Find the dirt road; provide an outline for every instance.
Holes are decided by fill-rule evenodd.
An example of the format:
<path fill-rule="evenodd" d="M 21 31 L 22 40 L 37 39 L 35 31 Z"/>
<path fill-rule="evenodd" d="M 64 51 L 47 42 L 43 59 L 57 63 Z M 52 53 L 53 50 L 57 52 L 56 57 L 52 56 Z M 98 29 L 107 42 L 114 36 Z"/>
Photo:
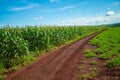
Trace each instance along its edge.
<path fill-rule="evenodd" d="M 21 70 L 15 72 L 11 74 L 9 74 L 5 80 L 81 80 L 79 76 L 80 75 L 77 71 L 76 67 L 80 60 L 83 54 L 83 52 L 86 47 L 88 48 L 87 45 L 88 41 L 98 34 L 99 33 L 94 33 L 96 34 L 93 34 L 82 39 L 67 45 L 59 48 L 56 50 L 49 53 L 45 56 L 44 55 L 41 59 L 41 57 L 36 61 L 29 66 Z M 93 46 L 92 46 L 89 48 L 93 49 L 97 48 Z"/>

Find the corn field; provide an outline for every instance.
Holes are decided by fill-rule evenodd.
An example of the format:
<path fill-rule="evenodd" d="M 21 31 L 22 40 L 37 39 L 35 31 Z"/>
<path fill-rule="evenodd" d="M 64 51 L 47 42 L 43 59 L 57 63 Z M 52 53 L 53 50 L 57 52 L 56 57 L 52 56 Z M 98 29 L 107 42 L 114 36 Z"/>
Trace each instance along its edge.
<path fill-rule="evenodd" d="M 74 39 L 79 36 L 84 36 L 91 33 L 101 29 L 101 27 L 89 26 L 90 27 L 85 26 L 83 27 L 75 26 L 51 27 L 52 26 L 44 27 L 31 26 L 27 26 L 25 27 L 18 27 L 14 28 L 6 27 L 0 29 L 0 66 L 2 66 L 6 68 L 9 68 L 13 66 L 13 65 L 17 65 L 23 62 L 24 62 L 24 60 L 25 56 L 31 54 L 30 52 L 34 52 L 38 50 L 40 50 L 39 51 L 48 49 L 52 46 L 59 46 L 63 44 L 67 41 L 73 40 Z"/>

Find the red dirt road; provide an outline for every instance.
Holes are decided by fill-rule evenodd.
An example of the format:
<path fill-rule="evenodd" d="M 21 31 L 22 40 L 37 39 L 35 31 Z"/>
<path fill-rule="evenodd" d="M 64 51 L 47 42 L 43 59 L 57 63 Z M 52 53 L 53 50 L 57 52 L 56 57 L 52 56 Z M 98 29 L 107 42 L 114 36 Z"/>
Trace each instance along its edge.
<path fill-rule="evenodd" d="M 51 52 L 45 56 L 44 55 L 41 59 L 41 57 L 36 61 L 27 67 L 25 68 L 10 74 L 9 74 L 5 80 L 83 80 L 85 79 L 80 79 L 80 74 L 82 74 L 82 71 L 78 70 L 79 64 L 79 63 L 81 64 L 84 49 L 88 49 L 89 48 L 93 49 L 97 48 L 93 46 L 88 46 L 87 42 L 99 33 L 94 33 L 96 34 L 93 34 L 89 36 L 77 41 L 67 45 L 59 48 L 54 51 Z M 90 79 L 93 80 L 100 80 L 98 79 Z M 104 79 L 102 80 L 106 80 L 108 79 Z M 100 64 L 103 62 L 98 63 Z M 84 60 L 83 64 L 85 62 Z"/>

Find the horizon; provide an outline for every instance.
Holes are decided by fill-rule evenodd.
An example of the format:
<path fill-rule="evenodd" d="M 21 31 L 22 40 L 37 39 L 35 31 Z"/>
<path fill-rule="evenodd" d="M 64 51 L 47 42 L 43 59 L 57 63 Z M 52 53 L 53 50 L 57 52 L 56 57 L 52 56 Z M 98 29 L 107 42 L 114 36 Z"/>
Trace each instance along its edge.
<path fill-rule="evenodd" d="M 1 4 L 0 11 L 1 9 L 0 16 L 0 26 L 8 25 L 13 26 L 18 26 L 35 25 L 72 25 L 99 25 L 106 24 L 119 23 L 120 21 L 120 0 L 34 0 L 17 0 L 19 1 L 13 0 L 12 2 L 9 0 L 0 0 L 0 6 Z"/>

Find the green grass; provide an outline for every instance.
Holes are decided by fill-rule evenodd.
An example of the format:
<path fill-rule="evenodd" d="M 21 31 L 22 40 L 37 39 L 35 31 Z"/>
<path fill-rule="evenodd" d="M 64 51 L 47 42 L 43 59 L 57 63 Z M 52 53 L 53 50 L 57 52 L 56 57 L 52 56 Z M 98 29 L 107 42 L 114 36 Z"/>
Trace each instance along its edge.
<path fill-rule="evenodd" d="M 0 76 L 0 80 L 3 80 L 4 77 L 1 75 Z"/>
<path fill-rule="evenodd" d="M 119 37 L 120 33 L 120 27 L 115 27 L 117 28 L 110 28 L 107 30 L 96 36 L 94 39 L 90 40 L 90 44 L 98 46 L 99 47 L 95 50 L 93 51 L 97 54 L 101 54 L 99 55 L 99 59 L 107 60 L 106 65 L 106 66 L 111 67 L 120 67 L 120 58 L 119 53 L 120 55 L 119 51 L 120 53 L 120 35 Z"/>
<path fill-rule="evenodd" d="M 97 71 L 97 68 L 93 67 L 94 68 L 90 68 L 91 71 Z"/>
<path fill-rule="evenodd" d="M 106 65 L 109 67 L 120 67 L 120 52 L 119 55 L 117 57 L 113 58 L 110 60 L 106 62 Z"/>
<path fill-rule="evenodd" d="M 87 58 L 91 58 L 96 56 L 96 55 L 93 51 L 89 50 L 86 50 L 85 53 L 85 57 Z"/>
<path fill-rule="evenodd" d="M 13 66 L 12 69 L 13 70 L 15 71 L 20 69 L 20 65 L 15 65 L 17 66 Z"/>
<path fill-rule="evenodd" d="M 83 80 L 89 80 L 90 78 L 90 80 L 94 77 L 97 76 L 96 72 L 92 71 L 91 73 L 83 74 L 79 77 Z"/>
<path fill-rule="evenodd" d="M 8 71 L 4 66 L 3 64 L 0 64 L 0 74 Z"/>
<path fill-rule="evenodd" d="M 85 69 L 87 67 L 85 66 L 79 66 L 79 69 Z"/>
<path fill-rule="evenodd" d="M 23 56 L 23 61 L 24 59 L 23 63 L 26 67 L 29 63 L 32 63 L 30 62 L 35 60 L 35 58 L 33 54 L 28 54 L 27 56 Z"/>
<path fill-rule="evenodd" d="M 97 63 L 98 62 L 92 61 L 88 64 L 92 65 L 96 65 Z"/>

